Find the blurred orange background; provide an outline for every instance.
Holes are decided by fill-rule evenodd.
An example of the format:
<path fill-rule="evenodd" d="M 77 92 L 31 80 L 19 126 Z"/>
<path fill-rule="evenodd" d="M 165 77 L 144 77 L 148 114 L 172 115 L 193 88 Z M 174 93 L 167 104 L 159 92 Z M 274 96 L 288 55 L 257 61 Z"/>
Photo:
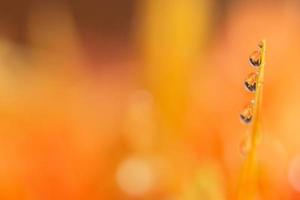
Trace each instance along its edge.
<path fill-rule="evenodd" d="M 236 190 L 242 165 L 245 159 L 241 154 L 240 144 L 250 127 L 239 122 L 239 113 L 252 96 L 243 89 L 243 80 L 252 70 L 248 63 L 248 57 L 262 38 L 267 40 L 264 93 L 263 100 L 263 134 L 258 153 L 259 167 L 256 200 L 300 200 L 300 124 L 297 119 L 300 112 L 300 86 L 298 82 L 300 74 L 300 3 L 295 0 L 278 1 L 192 0 L 144 0 L 54 1 L 13 0 L 0 2 L 0 199 L 7 200 L 120 200 L 236 200 Z"/>

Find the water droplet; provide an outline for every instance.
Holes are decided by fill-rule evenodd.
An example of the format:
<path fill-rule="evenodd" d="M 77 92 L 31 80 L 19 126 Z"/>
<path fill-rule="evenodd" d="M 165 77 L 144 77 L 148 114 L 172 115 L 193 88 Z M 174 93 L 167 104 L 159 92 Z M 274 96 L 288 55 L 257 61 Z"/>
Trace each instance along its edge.
<path fill-rule="evenodd" d="M 244 82 L 244 84 L 246 88 L 249 92 L 254 92 L 256 91 L 256 87 L 257 83 L 256 85 L 257 79 L 257 73 L 253 72 L 254 73 L 250 73 L 247 77 Z"/>
<path fill-rule="evenodd" d="M 243 138 L 240 144 L 239 149 L 242 156 L 247 156 L 247 155 L 251 148 L 251 139 L 249 135 L 248 135 L 244 138 Z"/>
<path fill-rule="evenodd" d="M 259 41 L 258 46 L 259 48 L 263 48 L 263 42 L 261 41 Z"/>
<path fill-rule="evenodd" d="M 257 50 L 255 51 L 250 55 L 249 60 L 250 64 L 255 67 L 259 67 L 261 64 L 261 52 Z"/>
<path fill-rule="evenodd" d="M 249 105 L 248 103 L 247 107 L 246 105 L 244 109 L 240 114 L 240 117 L 243 123 L 248 124 L 250 124 L 252 120 L 253 116 L 253 101 L 251 101 Z"/>

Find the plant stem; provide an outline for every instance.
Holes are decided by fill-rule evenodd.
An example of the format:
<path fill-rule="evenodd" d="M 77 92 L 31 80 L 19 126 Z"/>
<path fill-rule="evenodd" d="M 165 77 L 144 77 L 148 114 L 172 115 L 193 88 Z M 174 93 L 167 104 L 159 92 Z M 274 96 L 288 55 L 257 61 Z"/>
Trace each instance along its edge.
<path fill-rule="evenodd" d="M 251 136 L 250 134 L 251 145 L 250 150 L 248 154 L 241 173 L 240 180 L 238 185 L 237 200 L 253 200 L 256 194 L 257 176 L 257 147 L 260 137 L 261 132 L 260 128 L 261 124 L 261 113 L 263 90 L 264 76 L 265 60 L 265 56 L 266 42 L 267 41 L 263 40 L 261 50 L 261 64 L 258 70 L 257 87 L 254 100 L 255 100 L 253 110 L 253 122 L 251 128 Z"/>

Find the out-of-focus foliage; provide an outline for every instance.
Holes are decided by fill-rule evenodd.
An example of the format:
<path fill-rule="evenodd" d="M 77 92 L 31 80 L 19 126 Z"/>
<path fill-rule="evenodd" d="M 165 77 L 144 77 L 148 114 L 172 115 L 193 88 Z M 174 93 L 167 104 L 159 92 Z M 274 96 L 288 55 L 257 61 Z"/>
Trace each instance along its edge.
<path fill-rule="evenodd" d="M 269 200 L 290 199 L 299 199 L 300 186 L 299 175 L 300 166 L 298 133 L 300 129 L 298 114 L 300 110 L 299 77 L 300 27 L 300 9 L 297 1 L 228 1 L 188 0 L 100 1 L 91 5 L 86 1 L 77 1 L 66 3 L 33 3 L 14 0 L 14 4 L 0 2 L 0 39 L 0 199 L 8 200 L 99 199 L 183 200 L 206 199 L 216 200 L 235 199 L 238 180 L 244 158 L 240 156 L 239 143 L 248 131 L 247 127 L 239 122 L 238 114 L 250 97 L 243 90 L 243 80 L 249 72 L 248 61 L 249 53 L 261 38 L 266 38 L 267 44 L 264 94 L 262 115 L 263 131 L 262 140 L 258 148 L 258 170 L 257 199 Z M 25 17 L 19 13 L 28 13 Z"/>

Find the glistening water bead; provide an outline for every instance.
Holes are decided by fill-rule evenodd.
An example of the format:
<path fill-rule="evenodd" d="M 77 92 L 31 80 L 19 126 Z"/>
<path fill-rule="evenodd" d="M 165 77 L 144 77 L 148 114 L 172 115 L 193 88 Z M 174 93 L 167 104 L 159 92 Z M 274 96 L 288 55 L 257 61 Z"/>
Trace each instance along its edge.
<path fill-rule="evenodd" d="M 258 44 L 259 49 L 260 48 L 263 48 L 263 42 L 261 40 Z"/>
<path fill-rule="evenodd" d="M 250 92 L 254 92 L 256 91 L 257 79 L 257 73 L 253 72 L 254 73 L 250 73 L 247 77 L 244 82 L 245 88 Z"/>
<path fill-rule="evenodd" d="M 250 55 L 249 60 L 250 64 L 255 67 L 259 67 L 261 64 L 261 52 L 258 50 L 255 51 Z"/>
<path fill-rule="evenodd" d="M 253 104 L 254 104 L 252 100 L 250 103 L 251 104 L 246 105 L 242 112 L 240 113 L 240 117 L 243 123 L 248 124 L 250 124 L 252 120 L 253 116 Z"/>

